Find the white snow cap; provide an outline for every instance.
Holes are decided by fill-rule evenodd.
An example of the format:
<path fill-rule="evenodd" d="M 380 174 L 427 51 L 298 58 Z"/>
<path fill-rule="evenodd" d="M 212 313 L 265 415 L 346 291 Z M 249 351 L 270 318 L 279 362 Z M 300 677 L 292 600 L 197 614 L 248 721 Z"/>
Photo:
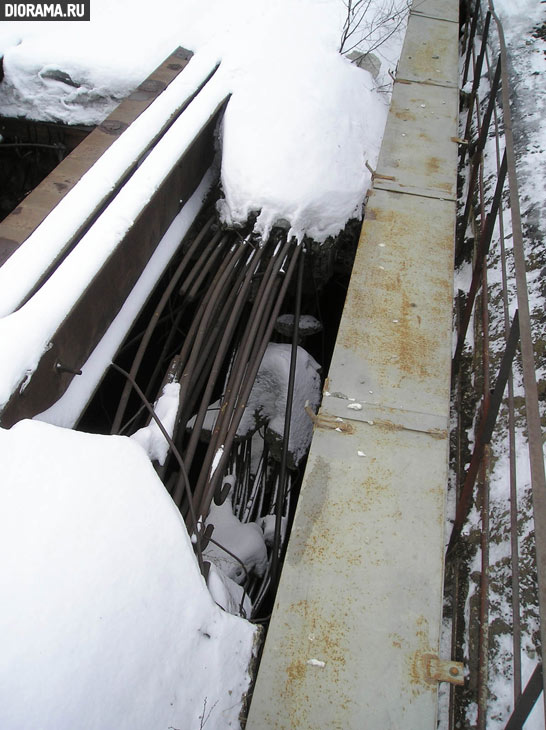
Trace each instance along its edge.
<path fill-rule="evenodd" d="M 0 727 L 12 730 L 77 728 L 81 730 L 150 730 L 154 728 L 199 728 L 205 700 L 211 712 L 209 723 L 214 728 L 237 727 L 242 696 L 249 686 L 248 668 L 256 630 L 246 621 L 221 611 L 214 603 L 199 572 L 188 535 L 180 515 L 141 448 L 128 438 L 78 433 L 35 421 L 23 421 L 8 431 L 0 429 L 0 594 L 0 670 L 1 682 Z"/>
<path fill-rule="evenodd" d="M 390 57 L 376 83 L 369 72 L 356 67 L 338 53 L 346 11 L 340 0 L 202 0 L 157 0 L 152 15 L 145 0 L 111 2 L 94 0 L 90 23 L 36 22 L 10 22 L 0 29 L 0 49 L 4 54 L 5 77 L 0 87 L 0 114 L 96 125 L 179 44 L 199 52 L 212 53 L 223 59 L 219 75 L 232 97 L 226 112 L 222 138 L 222 217 L 228 224 L 245 222 L 250 213 L 258 213 L 257 230 L 265 236 L 277 222 L 287 223 L 296 237 L 310 236 L 320 242 L 340 231 L 349 217 L 361 217 L 362 204 L 370 182 L 366 161 L 375 167 L 387 112 L 385 95 L 374 93 L 374 85 L 388 81 L 387 68 L 397 62 L 389 41 Z M 383 3 L 372 2 L 368 14 L 370 18 Z M 361 36 L 367 35 L 364 23 Z"/>

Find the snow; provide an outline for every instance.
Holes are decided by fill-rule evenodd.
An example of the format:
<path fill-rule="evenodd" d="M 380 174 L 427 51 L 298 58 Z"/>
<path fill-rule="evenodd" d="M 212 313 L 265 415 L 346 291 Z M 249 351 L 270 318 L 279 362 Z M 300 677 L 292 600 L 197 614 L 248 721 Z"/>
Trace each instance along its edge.
<path fill-rule="evenodd" d="M 15 309 L 37 282 L 51 263 L 60 253 L 65 242 L 77 233 L 84 219 L 90 216 L 143 153 L 165 122 L 188 97 L 199 87 L 214 68 L 218 60 L 204 54 L 199 59 L 193 58 L 187 68 L 166 89 L 105 152 L 76 185 L 58 204 L 38 228 L 8 260 L 0 269 L 0 316 L 5 316 Z"/>
<path fill-rule="evenodd" d="M 84 290 L 136 219 L 142 207 L 146 204 L 225 96 L 223 84 L 213 84 L 214 78 L 189 106 L 153 149 L 106 209 L 67 257 L 31 299 L 18 310 L 0 319 L 0 338 L 3 344 L 0 360 L 0 407 L 5 404 L 16 387 L 36 369 L 40 358 L 48 348 L 51 337 Z M 24 270 L 18 271 L 23 276 Z"/>
<path fill-rule="evenodd" d="M 151 292 L 194 220 L 200 209 L 213 181 L 213 174 L 209 171 L 194 194 L 176 217 L 160 242 L 124 304 L 105 334 L 82 368 L 82 375 L 74 378 L 63 396 L 48 409 L 34 417 L 52 424 L 71 428 L 75 425 L 102 378 L 105 371 L 115 356 L 123 340 L 142 308 Z"/>
<path fill-rule="evenodd" d="M 265 353 L 238 429 L 238 433 L 245 434 L 256 430 L 263 423 L 267 424 L 266 437 L 272 449 L 283 439 L 291 353 L 291 345 L 285 344 L 269 343 Z M 305 409 L 306 401 L 315 412 L 320 401 L 320 365 L 301 347 L 297 347 L 296 374 L 288 448 L 293 466 L 296 466 L 307 452 L 311 441 L 313 425 Z"/>
<path fill-rule="evenodd" d="M 164 464 L 169 448 L 169 444 L 156 422 L 153 418 L 148 425 L 135 432 L 131 437 L 142 446 L 151 460 L 157 460 L 160 465 Z M 172 437 L 174 430 L 179 401 L 180 384 L 172 382 L 165 385 L 161 395 L 154 407 L 154 412 L 168 434 Z"/>
<path fill-rule="evenodd" d="M 89 23 L 35 22 L 10 22 L 0 28 L 0 48 L 4 54 L 5 79 L 0 86 L 0 110 L 1 114 L 76 123 L 98 123 L 179 44 L 197 52 L 196 63 L 203 53 L 222 58 L 218 79 L 233 95 L 227 110 L 222 135 L 222 183 L 225 197 L 221 209 L 225 222 L 243 223 L 251 212 L 258 213 L 257 230 L 265 235 L 275 222 L 285 222 L 299 239 L 306 234 L 320 241 L 340 231 L 349 217 L 359 216 L 371 176 L 364 163 L 375 167 L 388 107 L 388 94 L 375 93 L 389 80 L 388 71 L 396 66 L 404 28 L 400 28 L 382 47 L 382 68 L 376 79 L 338 54 L 345 10 L 340 0 L 279 0 L 272 2 L 250 0 L 194 2 L 190 0 L 158 0 L 151 15 L 147 3 L 93 1 L 92 19 Z M 68 84 L 54 78 L 56 70 L 71 77 Z M 381 2 L 371 4 L 370 19 L 381 6 Z M 357 50 L 369 48 L 372 39 L 366 39 Z M 361 36 L 365 37 L 367 26 L 363 25 Z"/>
<path fill-rule="evenodd" d="M 247 668 L 252 655 L 255 629 L 251 624 L 219 609 L 211 598 L 198 569 L 184 523 L 142 449 L 129 438 L 84 434 L 33 421 L 23 421 L 8 431 L 0 429 L 0 531 L 2 607 L 0 613 L 0 674 L 2 678 L 0 726 L 12 730 L 34 727 L 42 730 L 111 728 L 133 730 L 156 728 L 198 728 L 205 699 L 211 711 L 210 728 L 237 727 L 242 696 L 249 684 Z"/>
<path fill-rule="evenodd" d="M 237 438 L 244 438 L 258 430 L 262 425 L 266 426 L 266 440 L 273 454 L 280 458 L 279 444 L 283 440 L 291 354 L 291 344 L 270 343 L 267 347 L 237 430 Z M 289 465 L 292 469 L 297 466 L 309 449 L 312 435 L 313 425 L 305 409 L 307 403 L 315 412 L 320 401 L 320 365 L 299 345 L 297 349 L 295 383 L 290 424 L 289 451 Z M 221 405 L 220 401 L 216 401 L 208 408 L 203 425 L 203 430 L 212 432 Z M 221 457 L 221 453 L 216 453 L 210 472 L 213 473 Z M 187 424 L 190 430 L 196 421 L 194 416 Z"/>
<path fill-rule="evenodd" d="M 207 586 L 214 601 L 222 608 L 229 613 L 246 617 L 250 616 L 252 609 L 252 605 L 248 596 L 244 590 L 243 587 L 230 578 L 221 570 L 217 568 L 214 562 L 211 561 L 207 581 Z"/>
<path fill-rule="evenodd" d="M 211 542 L 206 548 L 203 555 L 205 559 L 210 560 L 228 577 L 238 583 L 245 581 L 246 575 L 241 563 L 243 563 L 247 572 L 262 576 L 267 566 L 267 552 L 263 532 L 256 523 L 242 523 L 234 516 L 230 495 L 222 505 L 212 504 L 206 522 L 207 526 L 212 524 L 214 528 L 212 536 L 215 543 Z M 221 548 L 225 548 L 238 557 L 238 561 Z"/>

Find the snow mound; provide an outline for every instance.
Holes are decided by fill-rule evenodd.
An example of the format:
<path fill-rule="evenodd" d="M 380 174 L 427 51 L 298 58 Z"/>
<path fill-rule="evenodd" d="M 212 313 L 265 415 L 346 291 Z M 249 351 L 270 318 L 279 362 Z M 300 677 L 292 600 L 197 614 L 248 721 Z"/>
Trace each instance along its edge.
<path fill-rule="evenodd" d="M 204 557 L 210 561 L 229 578 L 239 584 L 244 582 L 246 575 L 241 563 L 243 563 L 247 572 L 263 576 L 268 563 L 266 545 L 263 532 L 255 522 L 241 523 L 233 513 L 232 501 L 229 495 L 222 505 L 212 504 L 205 524 L 214 526 L 212 537 L 215 543 L 211 542 L 204 552 Z M 221 547 L 225 547 L 240 560 L 236 560 Z"/>
<path fill-rule="evenodd" d="M 81 730 L 140 730 L 199 727 L 205 704 L 211 711 L 209 726 L 217 728 L 237 727 L 242 695 L 249 687 L 248 669 L 256 630 L 248 622 L 221 611 L 214 603 L 199 572 L 183 521 L 142 449 L 129 438 L 83 434 L 34 421 L 23 421 L 8 431 L 0 429 L 0 549 L 3 556 L 0 567 L 0 589 L 3 597 L 0 609 L 0 675 L 2 679 L 0 727 L 12 730 L 77 728 Z"/>
<path fill-rule="evenodd" d="M 226 224 L 244 224 L 250 215 L 257 215 L 256 231 L 266 237 L 272 226 L 282 222 L 300 240 L 305 234 L 320 242 L 338 233 L 350 217 L 361 217 L 363 202 L 371 180 L 366 161 L 375 167 L 387 113 L 387 98 L 375 90 L 387 77 L 387 66 L 394 68 L 401 44 L 399 40 L 376 82 L 368 71 L 353 65 L 338 52 L 346 10 L 340 0 L 236 0 L 208 0 L 197 4 L 191 0 L 157 0 L 151 16 L 148 2 L 93 0 L 92 19 L 87 23 L 39 22 L 12 22 L 0 29 L 0 56 L 3 52 L 5 78 L 0 86 L 0 114 L 83 124 L 99 124 L 121 100 L 151 73 L 179 44 L 198 53 L 212 53 L 223 60 L 219 76 L 232 96 L 226 112 L 222 134 L 221 180 L 224 196 L 219 209 Z M 382 6 L 380 0 L 373 0 L 369 14 Z"/>
<path fill-rule="evenodd" d="M 280 458 L 280 446 L 283 438 L 291 354 L 291 344 L 270 343 L 266 350 L 237 432 L 240 435 L 252 433 L 266 423 L 266 439 L 274 456 Z M 305 409 L 306 401 L 315 412 L 320 401 L 320 365 L 301 347 L 297 347 L 296 373 L 288 449 L 289 453 L 289 468 L 295 468 L 306 454 L 310 446 L 313 428 L 313 424 Z"/>
<path fill-rule="evenodd" d="M 270 343 L 266 349 L 236 433 L 238 439 L 248 438 L 262 426 L 266 427 L 265 437 L 273 457 L 280 461 L 286 409 L 291 355 L 291 344 Z M 313 425 L 305 409 L 306 403 L 316 412 L 321 397 L 320 384 L 320 366 L 304 348 L 298 346 L 297 350 L 295 383 L 290 424 L 290 433 L 288 451 L 288 468 L 296 468 L 309 449 L 312 437 Z M 214 428 L 221 406 L 221 401 L 217 400 L 208 408 L 203 425 L 203 436 L 210 434 Z M 196 420 L 196 415 L 187 424 L 188 429 L 193 428 Z M 213 462 L 212 472 L 215 467 Z"/>
<path fill-rule="evenodd" d="M 151 420 L 149 424 L 135 432 L 131 437 L 142 446 L 151 460 L 157 460 L 160 465 L 164 465 L 169 449 L 169 445 L 155 420 Z M 154 407 L 154 412 L 167 432 L 172 438 L 179 401 L 180 383 L 167 383 L 164 387 L 161 395 Z"/>

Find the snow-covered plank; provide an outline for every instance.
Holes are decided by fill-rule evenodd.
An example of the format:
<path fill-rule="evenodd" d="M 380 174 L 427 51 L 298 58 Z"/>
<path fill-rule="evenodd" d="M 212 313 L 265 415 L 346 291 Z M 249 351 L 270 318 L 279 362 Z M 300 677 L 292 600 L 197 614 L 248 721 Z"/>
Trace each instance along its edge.
<path fill-rule="evenodd" d="M 18 310 L 0 320 L 0 335 L 3 345 L 0 355 L 0 403 L 3 407 L 2 424 L 9 425 L 24 417 L 29 417 L 49 407 L 66 389 L 74 374 L 59 369 L 57 363 L 76 371 L 82 366 L 116 315 L 172 220 L 197 187 L 214 156 L 213 138 L 216 125 L 223 111 L 227 95 L 225 85 L 214 78 L 202 90 L 156 145 L 118 194 L 76 246 L 40 289 Z"/>
<path fill-rule="evenodd" d="M 186 106 L 219 65 L 214 56 L 203 54 L 193 58 L 183 73 L 178 73 L 150 105 L 154 92 L 144 92 L 148 99 L 144 99 L 140 88 L 135 91 L 137 99 L 127 99 L 103 122 L 102 130 L 96 130 L 60 165 L 63 175 L 50 186 L 46 180 L 36 192 L 38 199 L 35 212 L 30 206 L 20 206 L 0 227 L 0 238 L 5 239 L 0 246 L 0 262 L 6 260 L 0 268 L 0 317 L 11 313 L 26 300 L 37 284 L 51 268 L 82 236 L 104 206 L 139 164 L 167 126 Z M 159 73 L 148 80 L 162 84 L 166 83 L 165 74 Z M 69 190 L 59 196 L 58 185 L 66 185 Z"/>
<path fill-rule="evenodd" d="M 411 15 L 398 75 L 406 81 L 396 84 L 377 172 L 395 180 L 377 176 L 368 206 L 321 409 L 315 427 L 311 450 L 247 725 L 252 730 L 264 728 L 435 728 L 437 683 L 429 675 L 431 657 L 438 656 L 441 617 L 444 540 L 444 506 L 447 474 L 451 325 L 456 166 L 457 90 L 453 84 L 406 80 L 412 73 L 413 50 L 421 43 L 431 49 L 449 43 L 456 78 L 457 24 L 438 20 L 425 19 Z"/>
<path fill-rule="evenodd" d="M 141 113 L 147 109 L 164 89 L 184 70 L 193 54 L 180 48 L 173 53 L 127 98 L 66 157 L 17 207 L 14 211 L 0 223 L 0 265 L 6 261 L 13 253 L 34 231 L 60 201 L 78 182 L 89 169 Z M 105 186 L 104 195 L 111 195 L 111 189 Z M 103 201 L 99 200 L 95 203 L 97 210 Z M 66 127 L 66 134 L 70 134 L 70 127 Z M 138 158 L 139 151 L 135 149 L 135 157 Z M 85 222 L 85 217 L 81 222 L 82 228 Z"/>

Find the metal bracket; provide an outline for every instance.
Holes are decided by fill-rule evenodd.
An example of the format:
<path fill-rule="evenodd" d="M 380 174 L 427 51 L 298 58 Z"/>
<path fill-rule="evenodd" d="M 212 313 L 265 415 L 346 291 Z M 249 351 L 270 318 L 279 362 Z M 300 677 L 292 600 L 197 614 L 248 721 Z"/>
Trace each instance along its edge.
<path fill-rule="evenodd" d="M 463 663 L 449 660 L 441 660 L 438 656 L 431 654 L 425 654 L 423 657 L 425 660 L 426 681 L 430 683 L 445 682 L 458 686 L 464 685 L 464 667 Z"/>

